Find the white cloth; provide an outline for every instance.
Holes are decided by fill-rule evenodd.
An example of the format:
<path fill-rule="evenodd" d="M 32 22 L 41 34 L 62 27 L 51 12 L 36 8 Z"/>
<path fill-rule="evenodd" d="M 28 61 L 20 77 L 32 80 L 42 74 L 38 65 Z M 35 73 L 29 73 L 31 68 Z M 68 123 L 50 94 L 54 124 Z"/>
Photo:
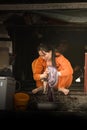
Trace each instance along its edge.
<path fill-rule="evenodd" d="M 58 83 L 58 72 L 56 68 L 52 66 L 49 66 L 48 69 L 49 72 L 47 81 L 49 86 L 49 87 L 53 87 L 57 85 L 56 84 Z"/>

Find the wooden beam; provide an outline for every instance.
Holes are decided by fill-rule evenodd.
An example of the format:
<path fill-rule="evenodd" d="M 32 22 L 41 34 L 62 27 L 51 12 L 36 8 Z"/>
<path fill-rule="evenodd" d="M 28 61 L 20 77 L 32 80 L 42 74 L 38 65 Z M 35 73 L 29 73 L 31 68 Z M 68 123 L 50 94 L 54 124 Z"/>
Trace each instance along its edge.
<path fill-rule="evenodd" d="M 87 93 L 87 52 L 85 52 L 85 60 L 84 73 L 84 92 Z"/>
<path fill-rule="evenodd" d="M 55 9 L 84 9 L 82 8 L 87 9 L 87 2 L 76 2 L 78 3 L 74 2 L 76 3 L 52 3 L 38 4 L 0 4 L 0 11 L 11 10 L 11 11 L 14 10 L 45 10 L 50 9 L 48 10 Z"/>

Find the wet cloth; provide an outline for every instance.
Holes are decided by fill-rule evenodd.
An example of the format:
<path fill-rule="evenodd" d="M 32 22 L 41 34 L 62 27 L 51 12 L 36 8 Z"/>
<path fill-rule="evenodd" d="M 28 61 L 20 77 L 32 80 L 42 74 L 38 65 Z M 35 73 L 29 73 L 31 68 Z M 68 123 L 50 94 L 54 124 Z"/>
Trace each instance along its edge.
<path fill-rule="evenodd" d="M 47 68 L 49 72 L 47 80 L 47 83 L 49 87 L 55 87 L 58 82 L 58 72 L 55 67 L 51 66 L 47 67 Z"/>

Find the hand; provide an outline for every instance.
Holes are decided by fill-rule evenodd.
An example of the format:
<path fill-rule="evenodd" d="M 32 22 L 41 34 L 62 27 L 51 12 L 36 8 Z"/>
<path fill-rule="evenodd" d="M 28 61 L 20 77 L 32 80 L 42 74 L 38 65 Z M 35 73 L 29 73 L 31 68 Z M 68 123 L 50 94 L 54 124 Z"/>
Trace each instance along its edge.
<path fill-rule="evenodd" d="M 46 69 L 43 74 L 40 75 L 40 79 L 42 80 L 47 78 L 49 73 L 48 69 L 46 67 Z"/>
<path fill-rule="evenodd" d="M 44 73 L 49 74 L 49 69 L 47 67 L 45 71 L 44 72 Z"/>
<path fill-rule="evenodd" d="M 44 73 L 40 75 L 40 79 L 43 80 L 41 79 L 46 79 L 48 76 L 48 74 L 46 73 Z"/>
<path fill-rule="evenodd" d="M 61 76 L 61 74 L 62 73 L 58 72 L 58 76 Z"/>

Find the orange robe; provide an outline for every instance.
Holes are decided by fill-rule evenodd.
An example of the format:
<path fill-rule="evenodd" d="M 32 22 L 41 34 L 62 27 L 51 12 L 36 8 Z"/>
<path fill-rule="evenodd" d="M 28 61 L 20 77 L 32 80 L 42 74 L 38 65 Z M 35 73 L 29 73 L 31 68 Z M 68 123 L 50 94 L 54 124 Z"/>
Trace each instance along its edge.
<path fill-rule="evenodd" d="M 56 66 L 57 70 L 61 73 L 61 76 L 58 76 L 58 83 L 56 87 L 59 88 L 66 88 L 70 87 L 71 83 L 72 85 L 73 75 L 73 69 L 70 62 L 69 61 L 69 60 L 62 55 L 60 55 L 60 56 L 55 58 Z M 46 63 L 46 61 L 40 57 L 39 57 L 32 62 L 32 67 L 33 77 L 36 82 L 36 86 L 38 87 L 43 86 L 43 83 L 40 79 L 40 74 L 42 74 L 45 70 L 47 66 Z"/>

